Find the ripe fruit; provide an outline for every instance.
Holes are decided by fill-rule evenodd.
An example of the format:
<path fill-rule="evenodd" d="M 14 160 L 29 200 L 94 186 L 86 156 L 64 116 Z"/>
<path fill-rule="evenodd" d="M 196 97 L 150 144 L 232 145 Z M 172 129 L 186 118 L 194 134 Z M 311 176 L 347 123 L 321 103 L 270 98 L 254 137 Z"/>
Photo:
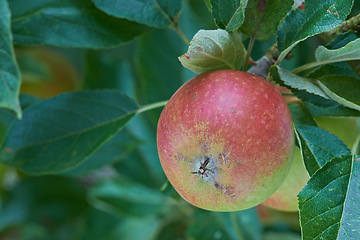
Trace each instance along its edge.
<path fill-rule="evenodd" d="M 46 48 L 36 47 L 38 48 L 31 48 L 17 49 L 16 53 L 22 75 L 21 93 L 27 93 L 42 98 L 49 98 L 64 92 L 78 90 L 79 80 L 75 68 L 61 55 L 53 50 Z"/>
<path fill-rule="evenodd" d="M 259 204 L 273 194 L 280 185 L 289 171 L 294 140 L 291 116 L 286 102 L 276 88 L 264 79 L 249 73 L 231 70 L 220 70 L 201 74 L 188 81 L 174 94 L 165 107 L 158 122 L 157 137 L 158 152 L 163 169 L 169 181 L 181 196 L 193 205 L 204 209 L 216 211 L 236 211 L 249 208 Z"/>
<path fill-rule="evenodd" d="M 298 205 L 297 196 L 300 191 L 304 188 L 310 178 L 305 168 L 299 148 L 295 147 L 294 155 L 293 164 L 288 175 L 283 183 L 275 193 L 262 204 L 268 207 L 283 211 L 298 211 Z M 323 117 L 321 118 L 316 118 L 316 122 L 318 123 L 318 126 L 336 135 L 351 149 L 352 145 L 356 142 L 357 130 L 356 120 L 353 118 L 339 118 Z"/>

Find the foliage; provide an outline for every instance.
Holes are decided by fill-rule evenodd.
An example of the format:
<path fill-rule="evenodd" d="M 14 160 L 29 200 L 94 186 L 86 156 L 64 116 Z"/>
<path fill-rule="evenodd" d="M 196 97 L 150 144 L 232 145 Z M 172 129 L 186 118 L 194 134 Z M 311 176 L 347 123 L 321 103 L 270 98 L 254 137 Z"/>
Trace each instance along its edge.
<path fill-rule="evenodd" d="M 359 235 L 359 162 L 360 146 L 359 141 L 350 149 L 336 136 L 318 127 L 313 117 L 360 117 L 360 73 L 359 2 L 350 0 L 308 0 L 299 7 L 293 1 L 263 0 L 140 0 L 136 1 L 68 0 L 0 0 L 0 223 L 0 239 L 242 239 L 357 239 Z M 270 212 L 274 217 L 264 217 L 261 207 L 230 213 L 209 212 L 195 208 L 181 199 L 166 180 L 157 155 L 156 142 L 156 126 L 161 107 L 183 83 L 200 72 L 227 68 L 247 71 L 253 60 L 259 60 L 249 70 L 260 70 L 272 82 L 288 88 L 300 101 L 289 104 L 294 123 L 294 128 L 305 165 L 311 179 L 298 196 L 300 222 L 297 213 Z M 44 99 L 20 93 L 23 70 L 16 52 L 27 49 L 48 48 L 61 54 L 76 68 L 81 79 L 81 89 Z M 39 67 L 26 68 L 26 73 L 39 74 Z M 33 59 L 33 66 L 42 66 Z"/>

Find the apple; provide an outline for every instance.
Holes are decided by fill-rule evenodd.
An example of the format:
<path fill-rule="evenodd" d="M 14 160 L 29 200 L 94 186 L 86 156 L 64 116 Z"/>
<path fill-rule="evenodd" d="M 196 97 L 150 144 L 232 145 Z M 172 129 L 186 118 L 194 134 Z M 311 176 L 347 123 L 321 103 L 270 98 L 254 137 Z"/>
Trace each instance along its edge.
<path fill-rule="evenodd" d="M 299 148 L 295 147 L 293 163 L 291 167 L 290 171 L 283 183 L 275 193 L 262 204 L 268 207 L 278 210 L 283 211 L 294 212 L 298 211 L 298 205 L 297 196 L 299 193 L 305 186 L 310 178 L 305 168 L 301 154 Z M 336 135 L 351 149 L 352 145 L 355 143 L 358 131 L 356 122 L 355 118 L 346 118 L 324 117 L 317 117 L 315 119 L 319 127 L 320 127 Z"/>
<path fill-rule="evenodd" d="M 157 134 L 157 144 L 160 161 L 163 169 L 169 181 L 175 189 L 186 201 L 200 208 L 213 211 L 237 211 L 253 207 L 264 201 L 274 193 L 284 180 L 291 166 L 294 137 L 291 115 L 285 100 L 274 86 L 262 78 L 246 72 L 231 70 L 218 70 L 201 74 L 194 77 L 177 90 L 164 108 L 158 121 Z"/>
<path fill-rule="evenodd" d="M 65 57 L 50 48 L 40 47 L 30 47 L 28 48 L 20 48 L 16 49 L 16 55 L 22 75 L 22 82 L 20 92 L 30 94 L 42 98 L 49 98 L 64 92 L 73 91 L 79 89 L 79 78 L 75 68 L 73 66 Z"/>

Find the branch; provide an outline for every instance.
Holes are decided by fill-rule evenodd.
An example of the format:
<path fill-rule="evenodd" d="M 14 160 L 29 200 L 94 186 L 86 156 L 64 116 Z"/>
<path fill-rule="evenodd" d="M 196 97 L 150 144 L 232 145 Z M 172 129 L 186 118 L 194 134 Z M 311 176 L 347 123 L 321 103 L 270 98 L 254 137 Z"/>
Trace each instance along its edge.
<path fill-rule="evenodd" d="M 276 61 L 279 56 L 279 53 L 277 48 L 277 44 L 274 44 L 268 51 L 264 56 L 257 61 L 255 63 L 249 70 L 248 72 L 259 76 L 265 79 L 267 78 L 268 73 L 269 69 Z"/>
<path fill-rule="evenodd" d="M 327 42 L 329 42 L 334 39 L 337 35 L 350 31 L 359 31 L 360 29 L 360 14 L 357 15 L 353 17 L 348 20 L 342 22 L 338 27 L 334 28 L 331 30 L 323 33 L 318 36 L 324 41 Z"/>

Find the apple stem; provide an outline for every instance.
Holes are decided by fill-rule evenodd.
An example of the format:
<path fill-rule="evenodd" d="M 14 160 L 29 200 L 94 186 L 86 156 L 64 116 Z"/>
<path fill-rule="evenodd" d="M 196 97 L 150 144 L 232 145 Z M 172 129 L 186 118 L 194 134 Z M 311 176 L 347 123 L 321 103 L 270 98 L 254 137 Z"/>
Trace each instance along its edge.
<path fill-rule="evenodd" d="M 163 101 L 150 104 L 142 106 L 137 110 L 138 115 L 139 114 L 143 112 L 158 108 L 163 107 L 167 104 L 168 101 L 166 100 L 167 101 Z"/>

